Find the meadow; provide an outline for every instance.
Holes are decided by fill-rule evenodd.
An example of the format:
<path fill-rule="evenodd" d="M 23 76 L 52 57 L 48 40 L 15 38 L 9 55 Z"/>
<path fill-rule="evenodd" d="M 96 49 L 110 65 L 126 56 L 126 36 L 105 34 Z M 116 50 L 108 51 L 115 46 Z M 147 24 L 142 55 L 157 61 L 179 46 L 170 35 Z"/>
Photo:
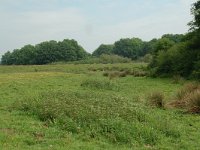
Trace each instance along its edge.
<path fill-rule="evenodd" d="M 157 91 L 164 94 L 164 103 L 171 102 L 179 89 L 183 86 L 184 82 L 174 82 L 174 79 L 164 78 L 153 78 L 147 77 L 146 67 L 146 63 L 126 63 L 122 64 L 58 64 L 35 66 L 0 66 L 0 149 L 4 150 L 15 149 L 23 150 L 24 149 L 41 150 L 58 149 L 86 150 L 101 149 L 119 150 L 140 149 L 186 149 L 194 150 L 199 149 L 200 141 L 200 119 L 199 115 L 188 113 L 181 109 L 166 107 L 153 107 L 148 103 L 147 98 L 150 93 Z"/>

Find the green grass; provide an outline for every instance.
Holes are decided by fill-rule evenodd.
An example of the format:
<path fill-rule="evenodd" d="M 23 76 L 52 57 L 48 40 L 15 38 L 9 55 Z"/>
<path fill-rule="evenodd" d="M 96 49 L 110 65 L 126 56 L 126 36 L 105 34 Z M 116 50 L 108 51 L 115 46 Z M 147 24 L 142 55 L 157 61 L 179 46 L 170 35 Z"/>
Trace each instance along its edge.
<path fill-rule="evenodd" d="M 111 64 L 75 65 L 71 64 L 36 66 L 0 66 L 0 145 L 0 149 L 58 149 L 83 149 L 87 150 L 100 149 L 122 149 L 126 150 L 131 149 L 198 149 L 200 144 L 199 137 L 200 139 L 200 119 L 198 115 L 185 114 L 183 111 L 174 109 L 162 109 L 156 108 L 146 105 L 146 95 L 154 91 L 161 91 L 164 93 L 166 102 L 173 100 L 171 99 L 182 85 L 173 83 L 173 79 L 165 79 L 142 77 L 136 77 L 129 75 L 123 78 L 118 77 L 111 80 L 107 77 L 103 76 L 104 71 L 143 70 L 147 64 L 131 64 Z"/>

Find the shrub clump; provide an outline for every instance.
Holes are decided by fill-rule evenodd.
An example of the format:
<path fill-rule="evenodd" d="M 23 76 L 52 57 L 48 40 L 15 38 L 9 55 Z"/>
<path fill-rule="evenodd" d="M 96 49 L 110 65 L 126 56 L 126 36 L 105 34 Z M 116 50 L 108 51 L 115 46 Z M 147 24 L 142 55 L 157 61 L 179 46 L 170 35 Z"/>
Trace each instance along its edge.
<path fill-rule="evenodd" d="M 153 107 L 162 108 L 164 108 L 164 97 L 163 93 L 159 92 L 154 92 L 150 93 L 147 97 L 147 105 L 149 105 Z"/>
<path fill-rule="evenodd" d="M 171 102 L 170 105 L 177 108 L 181 108 L 185 109 L 189 112 L 194 113 L 200 113 L 200 87 L 199 83 L 190 83 L 186 84 L 183 88 L 178 91 L 175 97 L 175 101 Z"/>

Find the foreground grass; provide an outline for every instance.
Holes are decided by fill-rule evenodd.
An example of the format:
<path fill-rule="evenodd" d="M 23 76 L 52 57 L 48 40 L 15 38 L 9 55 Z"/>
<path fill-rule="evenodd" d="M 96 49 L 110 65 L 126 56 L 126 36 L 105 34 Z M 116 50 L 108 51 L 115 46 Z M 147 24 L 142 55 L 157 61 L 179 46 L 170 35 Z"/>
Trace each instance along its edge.
<path fill-rule="evenodd" d="M 145 105 L 145 99 L 146 95 L 153 91 L 163 91 L 168 101 L 182 85 L 172 83 L 171 79 L 155 79 L 144 77 L 134 77 L 130 75 L 122 78 L 115 78 L 111 80 L 107 77 L 102 76 L 104 71 L 117 71 L 125 69 L 134 70 L 139 70 L 144 68 L 145 64 L 126 64 L 104 65 L 57 65 L 35 66 L 0 66 L 0 123 L 0 148 L 3 149 L 198 149 L 200 142 L 199 116 L 186 114 L 178 110 L 152 108 Z"/>

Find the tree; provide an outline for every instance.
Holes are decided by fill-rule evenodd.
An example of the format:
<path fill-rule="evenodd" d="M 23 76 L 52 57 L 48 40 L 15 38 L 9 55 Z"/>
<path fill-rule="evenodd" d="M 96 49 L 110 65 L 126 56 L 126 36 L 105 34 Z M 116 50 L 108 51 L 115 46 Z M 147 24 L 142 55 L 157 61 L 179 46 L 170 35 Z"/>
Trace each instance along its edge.
<path fill-rule="evenodd" d="M 176 43 L 171 40 L 167 38 L 162 38 L 160 39 L 156 42 L 154 51 L 155 53 L 159 51 L 166 51 L 170 48 Z"/>
<path fill-rule="evenodd" d="M 127 39 L 122 39 L 116 42 L 115 42 L 113 50 L 113 53 L 118 55 L 121 56 L 133 59 L 133 60 L 138 58 L 141 51 L 143 47 L 143 41 L 141 39 L 137 38 L 131 38 L 133 39 L 125 38 Z"/>
<path fill-rule="evenodd" d="M 57 61 L 58 60 L 59 60 L 56 56 L 57 50 L 58 52 L 57 42 L 55 41 L 47 41 L 36 45 L 35 48 L 35 54 L 34 63 L 37 64 L 45 64 Z"/>
<path fill-rule="evenodd" d="M 147 42 L 144 42 L 144 45 L 140 53 L 141 53 L 140 56 L 145 56 L 147 54 L 152 54 L 155 49 L 156 44 L 158 40 L 157 39 L 153 39 Z"/>
<path fill-rule="evenodd" d="M 105 54 L 112 54 L 113 53 L 113 49 L 114 45 L 109 45 L 101 44 L 93 53 L 92 55 L 95 56 L 99 57 L 100 55 Z"/>
<path fill-rule="evenodd" d="M 71 61 L 83 59 L 89 54 L 80 46 L 78 44 L 75 40 L 68 40 L 66 39 L 61 42 L 51 41 L 49 41 L 43 42 L 35 46 L 29 45 L 24 46 L 23 48 L 14 50 L 13 52 L 9 52 L 5 53 L 2 57 L 2 61 L 1 63 L 5 65 L 13 65 L 11 64 L 19 65 L 38 64 L 40 65 L 54 62 L 59 61 Z"/>
<path fill-rule="evenodd" d="M 162 36 L 162 40 L 164 38 L 170 39 L 169 40 L 174 42 L 175 43 L 179 43 L 183 41 L 184 37 L 184 35 L 182 34 L 166 34 Z"/>
<path fill-rule="evenodd" d="M 190 26 L 192 31 L 200 30 L 200 0 L 197 1 L 197 2 L 193 4 L 191 11 L 191 13 L 194 17 L 194 20 L 189 23 Z"/>
<path fill-rule="evenodd" d="M 60 56 L 62 61 L 71 61 L 80 60 L 86 57 L 87 57 L 88 53 L 79 45 L 78 44 L 75 40 L 70 40 L 67 39 L 63 40 L 64 41 L 58 43 L 58 45 L 61 56 Z"/>
<path fill-rule="evenodd" d="M 6 52 L 2 57 L 1 62 L 2 65 L 11 65 L 12 64 L 11 59 L 11 52 L 10 51 Z"/>
<path fill-rule="evenodd" d="M 20 60 L 19 64 L 23 65 L 34 64 L 34 62 L 33 58 L 35 58 L 35 47 L 31 45 L 27 45 L 23 47 L 20 49 L 21 56 L 20 54 Z"/>

